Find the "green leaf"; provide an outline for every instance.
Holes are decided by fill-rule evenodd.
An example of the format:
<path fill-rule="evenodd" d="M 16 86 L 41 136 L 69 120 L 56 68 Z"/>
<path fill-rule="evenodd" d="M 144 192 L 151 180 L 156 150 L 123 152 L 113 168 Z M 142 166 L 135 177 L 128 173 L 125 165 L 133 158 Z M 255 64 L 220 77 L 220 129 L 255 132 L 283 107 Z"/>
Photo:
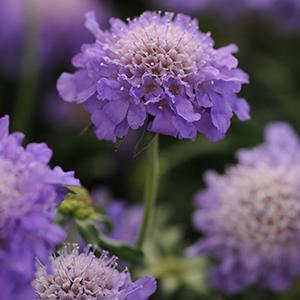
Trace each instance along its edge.
<path fill-rule="evenodd" d="M 117 257 L 133 263 L 141 263 L 143 260 L 143 252 L 134 247 L 108 238 L 103 235 L 101 235 L 94 222 L 90 220 L 75 220 L 76 224 L 81 235 L 87 243 L 94 245 L 98 249 L 104 249 L 117 256 Z"/>

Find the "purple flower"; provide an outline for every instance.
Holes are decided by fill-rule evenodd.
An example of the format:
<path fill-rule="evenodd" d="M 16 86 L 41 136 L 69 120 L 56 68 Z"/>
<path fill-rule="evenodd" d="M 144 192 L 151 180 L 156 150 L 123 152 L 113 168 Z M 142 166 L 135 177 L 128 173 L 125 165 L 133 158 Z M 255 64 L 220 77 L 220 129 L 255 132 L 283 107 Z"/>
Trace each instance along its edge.
<path fill-rule="evenodd" d="M 142 220 L 143 214 L 143 210 L 141 206 L 137 205 L 131 205 L 133 206 L 126 205 L 124 201 L 115 199 L 110 199 L 109 195 L 105 189 L 101 188 L 98 188 L 92 193 L 94 202 L 98 209 L 105 212 L 112 222 L 113 228 L 110 232 L 104 228 L 102 229 L 107 236 L 113 239 L 132 245 L 136 242 L 140 225 Z"/>
<path fill-rule="evenodd" d="M 286 33 L 300 32 L 300 0 L 288 0 L 284 1 L 276 0 L 275 3 L 270 9 L 273 20 L 276 24 L 279 24 L 280 28 Z"/>
<path fill-rule="evenodd" d="M 193 13 L 195 15 L 202 14 L 211 14 L 218 17 L 217 21 L 225 21 L 228 23 L 235 22 L 243 16 L 247 16 L 254 12 L 253 8 L 257 8 L 257 6 L 262 6 L 265 2 L 269 2 L 274 0 L 241 0 L 237 1 L 227 0 L 188 0 L 184 1 L 180 0 L 156 0 L 157 4 L 161 7 L 179 12 Z"/>
<path fill-rule="evenodd" d="M 86 19 L 86 26 L 95 36 L 96 40 L 94 44 L 83 45 L 80 53 L 73 58 L 73 63 L 79 70 L 73 74 L 63 73 L 59 79 L 57 86 L 59 92 L 66 102 L 83 103 L 85 107 L 91 114 L 91 119 L 95 127 L 95 133 L 99 139 L 114 141 L 125 136 L 129 129 L 136 129 L 148 122 L 148 131 L 169 135 L 180 138 L 195 139 L 198 133 L 202 133 L 212 141 L 218 141 L 224 137 L 230 125 L 230 121 L 234 113 L 243 121 L 249 119 L 249 107 L 245 99 L 238 99 L 237 94 L 243 84 L 248 82 L 248 77 L 244 72 L 237 68 L 238 60 L 231 54 L 237 52 L 237 46 L 231 45 L 218 49 L 214 49 L 214 43 L 209 34 L 205 34 L 199 31 L 197 21 L 181 14 L 166 13 L 162 15 L 154 12 L 146 12 L 138 17 L 125 23 L 118 19 L 111 19 L 111 28 L 107 31 L 101 31 L 93 13 L 88 13 Z"/>
<path fill-rule="evenodd" d="M 122 272 L 117 270 L 117 258 L 109 256 L 109 253 L 103 251 L 100 258 L 95 257 L 94 253 L 89 251 L 79 253 L 79 247 L 76 245 L 66 245 L 58 257 L 51 257 L 51 273 L 47 272 L 46 267 L 40 266 L 33 284 L 37 294 L 37 299 L 81 299 L 126 300 L 146 300 L 156 291 L 156 280 L 150 276 L 146 276 L 133 283 L 131 279 L 130 274 L 126 269 Z"/>
<path fill-rule="evenodd" d="M 206 176 L 207 189 L 199 193 L 195 200 L 197 208 L 193 218 L 195 227 L 205 233 L 206 237 L 187 250 L 190 255 L 209 253 L 218 258 L 218 263 L 211 271 L 210 278 L 215 287 L 229 293 L 235 293 L 255 284 L 276 292 L 287 289 L 300 274 L 300 146 L 299 139 L 289 125 L 284 123 L 273 123 L 266 128 L 265 143 L 251 150 L 240 150 L 237 155 L 240 164 L 228 168 L 223 176 L 219 175 L 212 171 L 208 172 Z"/>
<path fill-rule="evenodd" d="M 106 213 L 111 220 L 113 224 L 113 230 L 109 233 L 109 237 L 113 239 L 128 243 L 129 244 L 133 244 L 136 242 L 139 228 L 142 218 L 143 212 L 142 207 L 138 206 L 126 206 L 124 202 L 118 201 L 113 201 L 108 205 Z"/>
<path fill-rule="evenodd" d="M 64 237 L 64 231 L 58 226 L 54 224 L 55 208 L 63 199 L 66 192 L 63 186 L 70 185 L 78 185 L 79 181 L 74 178 L 73 172 L 64 173 L 60 167 L 51 168 L 47 165 L 53 152 L 44 144 L 30 143 L 25 148 L 21 145 L 24 134 L 17 132 L 12 134 L 8 133 L 9 121 L 7 116 L 0 119 L 0 246 L 0 287 L 2 299 L 19 299 L 26 300 L 32 299 L 33 290 L 30 283 L 34 276 L 35 270 L 35 260 L 37 256 L 42 261 L 48 258 L 55 245 L 61 242 Z"/>
<path fill-rule="evenodd" d="M 27 30 L 24 17 L 26 13 L 31 14 L 31 20 L 35 20 L 37 29 L 37 37 L 38 41 L 30 41 L 39 48 L 39 52 L 44 66 L 51 67 L 66 57 L 74 54 L 82 42 L 86 42 L 90 41 L 90 35 L 84 30 L 80 24 L 85 12 L 94 9 L 101 23 L 105 24 L 110 9 L 105 5 L 104 1 L 88 0 L 41 0 L 1 0 L 0 18 L 1 22 L 6 25 L 0 27 L 0 40 L 1 62 L 2 67 L 13 74 L 17 73 L 19 69 L 22 52 L 22 45 L 24 37 L 24 30 Z"/>
<path fill-rule="evenodd" d="M 260 16 L 265 19 L 269 19 L 279 27 L 284 33 L 299 32 L 300 24 L 300 0 L 241 0 L 237 1 L 227 0 L 188 0 L 184 1 L 180 0 L 156 0 L 157 4 L 161 7 L 176 11 L 197 14 L 211 14 L 228 23 L 235 23 L 245 17 L 247 18 Z"/>
<path fill-rule="evenodd" d="M 158 4 L 166 9 L 180 12 L 191 13 L 196 13 L 206 8 L 211 0 L 188 0 L 184 1 L 180 0 L 156 0 L 157 4 Z"/>

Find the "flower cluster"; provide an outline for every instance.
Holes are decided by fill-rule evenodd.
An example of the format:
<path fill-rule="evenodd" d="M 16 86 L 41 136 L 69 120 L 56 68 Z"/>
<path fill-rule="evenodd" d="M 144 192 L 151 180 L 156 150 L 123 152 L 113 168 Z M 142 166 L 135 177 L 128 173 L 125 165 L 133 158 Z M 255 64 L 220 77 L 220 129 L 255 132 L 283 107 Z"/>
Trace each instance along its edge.
<path fill-rule="evenodd" d="M 0 287 L 2 299 L 33 299 L 32 295 L 33 291 L 30 284 L 35 272 L 35 259 L 45 260 L 53 250 L 55 245 L 61 242 L 64 237 L 64 232 L 59 226 L 54 224 L 55 208 L 62 200 L 66 192 L 64 186 L 69 185 L 78 185 L 79 181 L 73 177 L 73 172 L 64 173 L 60 167 L 50 168 L 48 163 L 52 153 L 50 149 L 44 144 L 30 143 L 25 149 L 21 144 L 24 134 L 17 132 L 10 135 L 8 131 L 9 121 L 8 117 L 2 117 L 0 121 L 0 244 Z"/>
<path fill-rule="evenodd" d="M 197 228 L 206 234 L 206 238 L 200 241 L 189 249 L 188 253 L 192 255 L 198 253 L 210 253 L 218 257 L 219 262 L 211 273 L 211 280 L 216 287 L 227 292 L 237 292 L 254 284 L 261 285 L 274 291 L 280 291 L 286 289 L 300 274 L 300 184 L 300 140 L 286 123 L 275 123 L 268 126 L 266 130 L 266 143 L 250 150 L 242 150 L 238 152 L 239 164 L 227 169 L 224 177 L 210 171 L 206 177 L 207 189 L 197 195 L 196 200 L 197 210 L 194 216 L 194 223 Z"/>
<path fill-rule="evenodd" d="M 240 120 L 249 120 L 249 108 L 246 101 L 237 97 L 242 85 L 248 82 L 248 77 L 244 72 L 237 68 L 238 61 L 232 54 L 238 51 L 235 45 L 214 49 L 214 43 L 210 35 L 199 31 L 197 21 L 181 14 L 165 13 L 145 12 L 140 16 L 125 23 L 118 19 L 111 19 L 111 28 L 107 31 L 101 31 L 93 13 L 87 13 L 86 26 L 95 36 L 96 40 L 94 44 L 83 45 L 80 53 L 73 58 L 73 65 L 79 69 L 75 74 L 63 73 L 59 79 L 57 86 L 60 94 L 67 102 L 84 103 L 85 107 L 91 114 L 91 119 L 95 127 L 95 133 L 99 139 L 114 141 L 125 136 L 129 129 L 136 129 L 148 122 L 148 131 L 169 135 L 180 138 L 195 139 L 198 133 L 202 133 L 212 141 L 217 141 L 223 138 L 229 127 L 234 112 Z"/>
<path fill-rule="evenodd" d="M 50 299 L 95 299 L 111 300 L 115 299 L 122 300 L 145 300 L 156 291 L 156 281 L 151 276 L 146 276 L 132 283 L 129 272 L 126 269 L 121 272 L 117 270 L 117 258 L 104 251 L 98 259 L 93 252 L 87 251 L 80 253 L 78 245 L 66 245 L 58 257 L 51 257 L 51 270 L 50 274 L 42 264 L 39 268 L 35 280 L 33 284 L 35 288 L 38 298 L 43 300 Z"/>
<path fill-rule="evenodd" d="M 94 9 L 98 16 L 101 23 L 105 24 L 109 10 L 104 1 L 86 0 L 66 0 L 62 1 L 56 0 L 27 0 L 26 2 L 22 0 L 2 0 L 0 14 L 0 19 L 5 26 L 1 26 L 0 31 L 1 64 L 10 72 L 17 73 L 19 69 L 22 52 L 22 44 L 24 40 L 24 32 L 26 35 L 26 30 L 30 30 L 25 22 L 26 14 L 31 22 L 35 22 L 34 27 L 37 31 L 36 38 L 33 34 L 33 39 L 38 39 L 30 41 L 39 48 L 39 52 L 44 66 L 53 67 L 57 61 L 61 61 L 67 55 L 73 55 L 83 41 L 90 41 L 90 36 L 82 28 L 80 20 L 83 20 L 84 12 Z"/>

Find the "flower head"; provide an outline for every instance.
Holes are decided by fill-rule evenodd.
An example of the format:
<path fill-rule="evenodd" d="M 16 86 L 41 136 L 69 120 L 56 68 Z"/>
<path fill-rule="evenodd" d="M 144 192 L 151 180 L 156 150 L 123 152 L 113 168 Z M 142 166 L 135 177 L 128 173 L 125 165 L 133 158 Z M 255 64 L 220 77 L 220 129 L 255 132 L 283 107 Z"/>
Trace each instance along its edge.
<path fill-rule="evenodd" d="M 21 144 L 24 134 L 18 133 L 8 134 L 9 118 L 4 116 L 0 121 L 0 239 L 0 287 L 5 299 L 33 299 L 28 296 L 33 292 L 30 283 L 33 278 L 35 270 L 35 258 L 37 257 L 41 260 L 45 260 L 53 250 L 54 246 L 63 240 L 64 232 L 60 227 L 54 224 L 55 210 L 56 206 L 62 201 L 65 194 L 64 185 L 76 185 L 80 184 L 73 176 L 73 172 L 65 173 L 58 167 L 51 169 L 48 165 L 52 152 L 45 144 L 30 143 L 25 149 Z"/>
<path fill-rule="evenodd" d="M 205 233 L 206 237 L 188 250 L 189 254 L 202 253 L 210 253 L 218 257 L 219 262 L 211 273 L 211 280 L 216 287 L 227 292 L 236 292 L 256 283 L 274 291 L 286 289 L 300 274 L 299 262 L 300 258 L 300 148 L 299 139 L 288 125 L 283 123 L 275 123 L 267 127 L 265 143 L 251 150 L 242 150 L 238 152 L 239 164 L 227 169 L 224 177 L 210 171 L 206 177 L 207 189 L 197 195 L 196 200 L 197 210 L 194 216 L 194 223 L 197 228 Z"/>
<path fill-rule="evenodd" d="M 121 272 L 117 270 L 117 258 L 109 256 L 109 252 L 103 251 L 99 259 L 90 251 L 80 253 L 78 245 L 66 245 L 60 253 L 58 257 L 51 257 L 51 271 L 48 273 L 46 267 L 40 266 L 36 275 L 36 279 L 33 283 L 38 297 L 38 299 L 87 299 L 120 300 L 125 299 L 145 300 L 156 291 L 156 281 L 151 276 L 146 276 L 136 282 L 132 282 L 129 273 L 126 269 Z"/>
<path fill-rule="evenodd" d="M 129 129 L 136 129 L 144 124 L 148 118 L 148 130 L 180 138 L 196 139 L 197 132 L 202 133 L 212 140 L 216 141 L 223 138 L 230 125 L 230 121 L 234 113 L 242 120 L 247 120 L 249 116 L 249 107 L 245 100 L 237 98 L 236 94 L 240 91 L 242 84 L 248 83 L 248 76 L 237 67 L 239 61 L 231 54 L 237 52 L 237 47 L 233 45 L 218 49 L 214 49 L 214 43 L 209 34 L 205 34 L 199 31 L 197 21 L 180 14 L 167 13 L 163 15 L 153 12 L 145 12 L 140 16 L 125 23 L 118 19 L 111 19 L 111 29 L 103 32 L 99 27 L 93 13 L 87 14 L 86 26 L 95 36 L 96 40 L 94 44 L 83 45 L 80 53 L 73 58 L 73 65 L 80 69 L 74 74 L 63 73 L 58 81 L 58 89 L 62 97 L 68 102 L 83 103 L 91 115 L 91 119 L 95 127 L 95 132 L 98 138 L 113 141 L 126 135 Z"/>

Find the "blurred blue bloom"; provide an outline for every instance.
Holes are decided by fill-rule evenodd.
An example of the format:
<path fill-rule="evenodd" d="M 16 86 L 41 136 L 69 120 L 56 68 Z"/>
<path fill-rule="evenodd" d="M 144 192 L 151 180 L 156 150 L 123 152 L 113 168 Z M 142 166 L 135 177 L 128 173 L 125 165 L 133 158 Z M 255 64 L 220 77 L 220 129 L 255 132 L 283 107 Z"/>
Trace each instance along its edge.
<path fill-rule="evenodd" d="M 169 135 L 180 138 L 195 139 L 198 132 L 203 134 L 212 141 L 218 141 L 224 137 L 230 125 L 230 121 L 234 112 L 242 122 L 249 119 L 249 107 L 246 101 L 237 97 L 242 85 L 248 82 L 248 77 L 244 72 L 237 68 L 238 61 L 232 54 L 238 50 L 234 44 L 218 49 L 214 49 L 214 43 L 210 35 L 200 32 L 196 21 L 185 15 L 169 13 L 163 15 L 153 12 L 145 12 L 140 16 L 125 23 L 118 19 L 111 19 L 111 30 L 102 32 L 93 13 L 87 14 L 86 27 L 96 36 L 96 43 L 88 45 L 83 45 L 80 53 L 73 58 L 73 63 L 79 70 L 73 74 L 63 73 L 59 79 L 57 84 L 60 94 L 66 102 L 84 103 L 85 107 L 91 114 L 91 119 L 95 127 L 95 133 L 99 139 L 114 141 L 127 135 L 129 129 L 136 129 L 144 125 L 149 116 L 148 131 Z"/>
<path fill-rule="evenodd" d="M 73 172 L 64 173 L 60 167 L 51 168 L 47 165 L 53 152 L 44 144 L 31 143 L 25 148 L 21 145 L 24 134 L 17 132 L 12 134 L 8 133 L 9 121 L 7 116 L 0 119 L 0 236 L 0 287 L 2 299 L 33 299 L 32 295 L 33 291 L 30 284 L 35 272 L 35 259 L 46 260 L 56 244 L 60 243 L 65 235 L 63 230 L 58 226 L 54 224 L 55 208 L 63 199 L 66 193 L 64 186 L 69 185 L 78 185 L 79 181 L 74 178 Z"/>
<path fill-rule="evenodd" d="M 51 257 L 51 273 L 47 272 L 46 267 L 40 266 L 33 284 L 37 293 L 37 299 L 78 299 L 129 300 L 145 300 L 156 291 L 156 280 L 150 276 L 146 276 L 134 282 L 131 281 L 130 273 L 126 270 L 122 272 L 117 270 L 117 258 L 109 256 L 109 253 L 103 251 L 100 258 L 95 257 L 93 252 L 87 251 L 80 253 L 78 245 L 66 245 L 58 257 Z"/>
<path fill-rule="evenodd" d="M 278 25 L 279 25 L 283 32 L 288 33 L 293 33 L 300 32 L 300 0 L 284 0 L 286 1 L 278 0 L 273 0 L 274 3 L 273 6 L 269 6 L 272 13 L 271 16 L 273 18 L 273 22 Z"/>
<path fill-rule="evenodd" d="M 286 290 L 295 279 L 300 277 L 300 146 L 299 139 L 289 125 L 284 123 L 273 123 L 266 128 L 265 143 L 253 149 L 247 150 L 240 150 L 237 155 L 240 164 L 228 168 L 223 176 L 219 175 L 212 171 L 208 172 L 206 176 L 207 189 L 197 195 L 195 201 L 197 208 L 193 218 L 195 227 L 205 233 L 206 237 L 187 250 L 190 255 L 209 253 L 218 258 L 218 263 L 211 271 L 210 278 L 215 287 L 229 293 L 238 292 L 254 284 L 258 285 L 276 292 Z"/>
<path fill-rule="evenodd" d="M 103 25 L 107 21 L 110 10 L 103 1 L 89 0 L 41 0 L 1 0 L 0 18 L 3 25 L 0 28 L 0 37 L 1 67 L 14 74 L 18 72 L 22 55 L 23 41 L 28 43 L 28 37 L 23 36 L 28 29 L 32 33 L 32 28 L 25 23 L 25 16 L 28 15 L 32 24 L 37 30 L 37 37 L 33 33 L 32 38 L 29 42 L 38 47 L 43 66 L 52 67 L 65 58 L 74 54 L 82 42 L 87 42 L 91 40 L 91 36 L 82 26 L 83 19 L 86 12 L 92 9 L 96 11 L 99 20 Z M 37 38 L 38 41 L 33 40 Z"/>
<path fill-rule="evenodd" d="M 118 201 L 113 201 L 108 205 L 106 213 L 111 220 L 113 224 L 113 230 L 109 233 L 109 237 L 113 239 L 128 243 L 132 245 L 136 242 L 143 214 L 143 210 L 141 206 L 127 206 L 124 202 Z"/>
<path fill-rule="evenodd" d="M 178 12 L 191 13 L 196 13 L 203 10 L 204 9 L 206 9 L 208 5 L 211 0 L 188 0 L 184 1 L 180 0 L 156 0 L 157 4 L 161 6 L 165 9 L 166 9 Z"/>
<path fill-rule="evenodd" d="M 96 206 L 99 210 L 104 212 L 110 219 L 112 221 L 113 229 L 109 231 L 103 227 L 102 229 L 107 236 L 113 239 L 132 245 L 136 242 L 138 235 L 140 225 L 142 220 L 143 214 L 143 210 L 141 205 L 127 205 L 124 201 L 117 199 L 112 199 L 104 188 L 96 188 L 92 193 L 92 197 Z"/>
<path fill-rule="evenodd" d="M 188 0 L 184 1 L 180 0 L 156 0 L 157 4 L 161 7 L 180 12 L 194 13 L 194 15 L 206 13 L 217 15 L 224 21 L 235 23 L 236 21 L 240 21 L 242 17 L 253 17 L 253 14 L 259 15 L 266 20 L 270 20 L 280 28 L 284 33 L 300 31 L 300 0 Z"/>

